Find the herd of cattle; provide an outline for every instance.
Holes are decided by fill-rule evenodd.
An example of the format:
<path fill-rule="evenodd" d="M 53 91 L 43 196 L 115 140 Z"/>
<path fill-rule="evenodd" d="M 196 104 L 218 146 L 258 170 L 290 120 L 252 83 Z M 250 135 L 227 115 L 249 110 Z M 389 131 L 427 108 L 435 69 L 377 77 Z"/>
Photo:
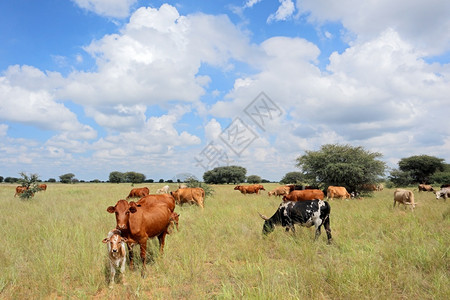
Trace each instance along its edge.
<path fill-rule="evenodd" d="M 160 253 L 163 253 L 166 235 L 171 234 L 175 227 L 178 231 L 179 214 L 175 212 L 176 204 L 181 205 L 185 203 L 194 204 L 204 208 L 205 191 L 201 188 L 191 188 L 181 184 L 176 191 L 170 191 L 167 185 L 159 189 L 152 195 L 147 187 L 132 189 L 125 200 L 120 200 L 113 206 L 107 207 L 107 212 L 115 214 L 116 224 L 115 229 L 111 230 L 103 241 L 107 246 L 110 265 L 110 286 L 115 282 L 116 268 L 121 274 L 125 271 L 126 248 L 128 248 L 129 263 L 130 269 L 133 269 L 133 245 L 140 244 L 140 255 L 143 265 L 141 274 L 145 277 L 147 239 L 158 237 Z M 327 242 L 331 244 L 332 238 L 330 224 L 330 214 L 331 208 L 328 201 L 324 201 L 325 194 L 328 200 L 338 198 L 349 199 L 355 196 L 347 192 L 346 187 L 334 186 L 329 186 L 326 191 L 310 186 L 285 185 L 268 192 L 268 196 L 281 196 L 283 200 L 271 218 L 259 214 L 264 221 L 263 233 L 267 234 L 273 231 L 276 225 L 280 225 L 288 231 L 295 231 L 295 224 L 308 227 L 315 226 L 315 240 L 320 236 L 322 224 L 327 233 Z M 394 208 L 397 202 L 409 206 L 413 210 L 415 206 L 413 191 L 398 188 L 394 192 Z M 424 191 L 435 192 L 437 200 L 441 197 L 446 200 L 450 195 L 450 185 L 443 185 L 439 191 L 435 191 L 430 185 L 421 185 L 418 186 L 419 192 Z M 252 185 L 238 185 L 233 189 L 239 191 L 243 194 L 258 194 L 266 189 L 260 184 Z M 26 191 L 25 187 L 17 186 L 15 196 Z M 39 189 L 46 190 L 47 186 L 43 183 Z M 137 202 L 127 200 L 131 198 L 140 198 Z M 380 190 L 380 185 L 374 186 L 372 190 Z"/>

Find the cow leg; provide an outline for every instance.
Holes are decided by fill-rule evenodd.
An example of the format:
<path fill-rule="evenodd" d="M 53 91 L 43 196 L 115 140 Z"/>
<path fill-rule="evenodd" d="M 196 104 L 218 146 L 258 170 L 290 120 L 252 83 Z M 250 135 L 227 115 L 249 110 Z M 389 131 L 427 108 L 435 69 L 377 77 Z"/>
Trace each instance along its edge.
<path fill-rule="evenodd" d="M 327 243 L 330 244 L 331 244 L 332 240 L 331 230 L 330 225 L 330 220 L 329 215 L 325 220 L 323 226 L 324 224 L 325 231 L 326 229 L 327 239 Z"/>
<path fill-rule="evenodd" d="M 163 233 L 158 236 L 159 243 L 160 247 L 160 255 L 164 254 L 163 253 L 163 251 L 165 243 L 165 237 L 167 233 L 167 231 L 164 231 Z"/>
<path fill-rule="evenodd" d="M 133 270 L 134 269 L 133 260 L 133 244 L 127 244 L 129 255 L 129 264 L 130 270 Z"/>
<path fill-rule="evenodd" d="M 144 240 L 146 241 L 142 241 L 139 243 L 140 247 L 140 254 L 142 262 L 143 267 L 142 265 L 141 277 L 144 278 L 145 278 L 146 262 L 146 253 L 147 239 Z"/>
<path fill-rule="evenodd" d="M 110 277 L 109 288 L 112 288 L 114 285 L 116 271 L 116 267 L 112 261 L 110 261 Z"/>

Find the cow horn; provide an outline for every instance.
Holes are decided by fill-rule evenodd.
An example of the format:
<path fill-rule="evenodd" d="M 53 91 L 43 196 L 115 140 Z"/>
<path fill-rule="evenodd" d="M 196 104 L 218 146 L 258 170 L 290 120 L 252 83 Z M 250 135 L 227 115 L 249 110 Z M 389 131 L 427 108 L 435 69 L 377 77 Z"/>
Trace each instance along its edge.
<path fill-rule="evenodd" d="M 266 221 L 270 219 L 264 215 L 263 215 L 258 212 L 258 213 L 262 219 L 266 220 Z"/>

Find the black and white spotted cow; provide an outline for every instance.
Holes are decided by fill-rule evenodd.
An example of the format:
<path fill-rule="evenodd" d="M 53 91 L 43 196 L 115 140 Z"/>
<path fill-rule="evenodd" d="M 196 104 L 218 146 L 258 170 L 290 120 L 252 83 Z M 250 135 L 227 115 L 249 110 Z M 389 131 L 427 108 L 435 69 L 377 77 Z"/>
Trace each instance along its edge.
<path fill-rule="evenodd" d="M 294 224 L 300 224 L 301 226 L 310 227 L 314 225 L 316 229 L 315 234 L 315 239 L 317 239 L 321 233 L 321 226 L 324 225 L 327 235 L 328 243 L 331 243 L 332 239 L 330 225 L 330 206 L 328 202 L 316 199 L 316 200 L 293 202 L 292 201 L 281 203 L 274 215 L 269 218 L 260 214 L 260 215 L 265 221 L 263 228 L 263 234 L 270 234 L 274 229 L 275 225 L 280 225 L 284 227 L 288 230 L 290 229 L 295 232 Z"/>

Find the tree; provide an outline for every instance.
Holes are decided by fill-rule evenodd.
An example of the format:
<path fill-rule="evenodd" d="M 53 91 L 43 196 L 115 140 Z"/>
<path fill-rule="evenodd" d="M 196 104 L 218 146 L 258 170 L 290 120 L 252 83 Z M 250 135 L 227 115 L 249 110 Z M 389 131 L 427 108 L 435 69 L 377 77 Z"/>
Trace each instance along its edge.
<path fill-rule="evenodd" d="M 217 167 L 204 173 L 203 178 L 205 183 L 216 184 L 227 184 L 232 183 L 236 184 L 241 182 L 245 182 L 246 174 L 246 169 L 242 167 L 238 166 L 225 166 L 223 167 Z"/>
<path fill-rule="evenodd" d="M 400 170 L 404 172 L 410 172 L 414 182 L 419 183 L 428 183 L 435 172 L 440 171 L 444 171 L 444 159 L 438 158 L 433 156 L 423 155 L 419 155 L 417 156 L 412 156 L 407 158 L 403 158 L 399 161 L 398 165 Z"/>
<path fill-rule="evenodd" d="M 48 182 L 54 182 L 52 183 L 56 182 L 56 179 L 54 178 L 50 178 L 49 177 Z"/>
<path fill-rule="evenodd" d="M 72 183 L 75 176 L 73 173 L 66 173 L 68 174 L 61 175 L 59 176 L 61 184 L 62 183 Z"/>
<path fill-rule="evenodd" d="M 394 186 L 399 187 L 404 186 L 402 187 L 407 186 L 413 182 L 413 179 L 410 172 L 406 172 L 396 169 L 395 169 L 391 171 L 389 177 L 388 175 L 388 179 L 392 182 Z"/>
<path fill-rule="evenodd" d="M 306 151 L 306 154 L 297 158 L 297 167 L 301 168 L 307 181 L 314 185 L 317 185 L 325 188 L 331 185 L 342 186 L 346 187 L 350 191 L 355 191 L 360 189 L 365 184 L 376 183 L 379 177 L 383 176 L 386 166 L 384 162 L 377 160 L 383 154 L 376 152 L 370 152 L 361 147 L 353 147 L 349 145 L 328 144 L 322 146 L 320 150 L 316 151 Z"/>
<path fill-rule="evenodd" d="M 142 183 L 145 181 L 145 177 L 146 177 L 144 174 L 135 172 L 128 172 L 124 173 L 125 182 L 130 182 L 133 184 L 138 183 Z"/>
<path fill-rule="evenodd" d="M 0 183 L 3 182 L 4 178 L 5 177 L 0 176 Z"/>
<path fill-rule="evenodd" d="M 15 183 L 19 181 L 19 179 L 14 177 L 6 177 L 4 180 L 5 183 Z"/>
<path fill-rule="evenodd" d="M 20 193 L 19 197 L 22 199 L 29 199 L 34 196 L 34 194 L 40 191 L 41 191 L 41 189 L 38 185 L 39 181 L 39 176 L 36 174 L 31 174 L 28 176 L 25 172 L 21 172 L 20 174 L 22 178 L 19 181 L 23 187 L 26 187 L 26 190 L 21 193 Z"/>
<path fill-rule="evenodd" d="M 110 172 L 109 177 L 109 182 L 114 183 L 118 183 L 123 182 L 125 181 L 123 173 L 118 171 L 112 171 L 114 172 Z"/>
<path fill-rule="evenodd" d="M 281 179 L 280 183 L 287 184 L 299 184 L 303 182 L 304 182 L 304 177 L 303 173 L 299 172 L 289 172 L 285 174 L 285 176 Z"/>
<path fill-rule="evenodd" d="M 259 176 L 255 175 L 251 175 L 247 177 L 247 182 L 250 183 L 257 184 L 255 183 L 260 183 L 262 182 L 262 178 Z"/>

